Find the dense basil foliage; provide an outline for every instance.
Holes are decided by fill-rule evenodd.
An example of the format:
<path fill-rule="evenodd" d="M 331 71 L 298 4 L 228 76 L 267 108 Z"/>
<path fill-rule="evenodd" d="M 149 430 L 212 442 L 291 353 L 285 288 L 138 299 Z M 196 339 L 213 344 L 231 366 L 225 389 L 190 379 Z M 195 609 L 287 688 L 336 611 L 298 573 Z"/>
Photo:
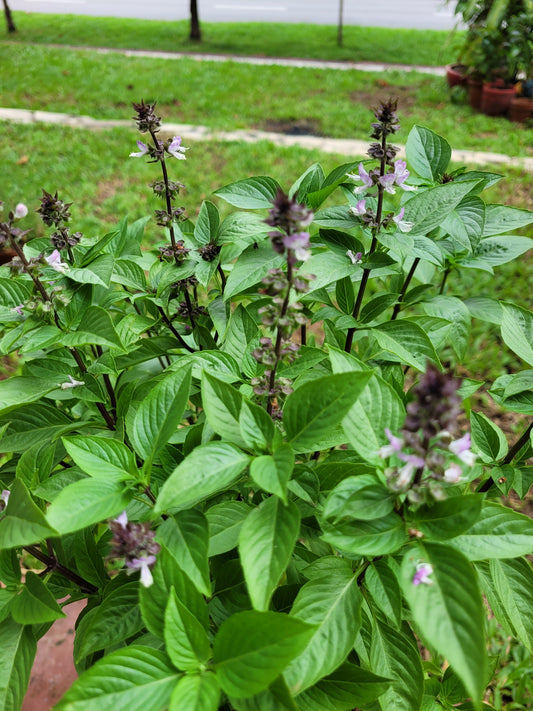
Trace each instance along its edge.
<path fill-rule="evenodd" d="M 524 362 L 524 369 L 487 384 L 498 406 L 531 417 L 533 406 L 533 314 L 519 305 L 500 302 L 495 294 L 473 299 L 461 290 L 458 274 L 469 269 L 489 271 L 527 252 L 532 241 L 514 232 L 533 221 L 532 212 L 485 202 L 484 192 L 502 176 L 476 171 L 447 172 L 452 150 L 446 141 L 427 128 L 415 127 L 408 138 L 407 167 L 387 140 L 397 124 L 391 102 L 377 110 L 369 161 L 342 165 L 327 175 L 313 164 L 285 194 L 271 177 L 250 177 L 220 188 L 217 195 L 238 209 L 222 219 L 215 204 L 205 200 L 194 223 L 175 206 L 180 186 L 168 177 L 185 153 L 178 138 L 162 142 L 151 105 L 136 104 L 139 127 L 153 142 L 139 142 L 139 153 L 165 168 L 152 187 L 164 200 L 155 217 L 171 243 L 154 250 L 142 244 L 145 219 L 131 224 L 124 218 L 113 232 L 97 238 L 69 233 L 69 206 L 45 192 L 39 212 L 54 231 L 51 239 L 29 239 L 23 231 L 24 205 L 9 213 L 0 227 L 1 245 L 15 249 L 15 261 L 0 268 L 0 353 L 21 355 L 19 373 L 0 383 L 0 580 L 0 708 L 20 709 L 38 640 L 61 615 L 64 601 L 88 598 L 76 628 L 75 662 L 81 675 L 57 707 L 61 711 L 170 710 L 412 711 L 456 706 L 479 709 L 491 673 L 485 645 L 483 593 L 503 628 L 533 650 L 531 615 L 533 572 L 525 556 L 533 552 L 533 521 L 498 502 L 500 494 L 525 496 L 533 479 L 531 426 L 512 443 L 484 413 L 471 411 L 470 397 L 484 383 L 452 377 L 469 350 L 472 318 L 499 325 L 503 344 Z M 19 558 L 41 560 L 43 575 L 27 572 L 22 583 Z M 422 661 L 418 641 L 429 650 L 432 661 Z"/>

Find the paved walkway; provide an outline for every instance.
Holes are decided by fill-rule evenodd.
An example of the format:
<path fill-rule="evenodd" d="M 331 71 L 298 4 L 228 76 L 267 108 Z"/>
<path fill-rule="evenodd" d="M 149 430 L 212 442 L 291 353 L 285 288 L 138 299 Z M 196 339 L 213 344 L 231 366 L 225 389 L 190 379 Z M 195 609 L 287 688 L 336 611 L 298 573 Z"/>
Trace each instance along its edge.
<path fill-rule="evenodd" d="M 354 70 L 375 72 L 398 71 L 418 72 L 440 76 L 445 76 L 445 67 L 417 65 L 387 64 L 367 62 L 343 62 L 288 58 L 275 58 L 136 50 L 51 44 L 48 47 L 90 51 L 105 54 L 119 54 L 130 57 L 134 56 L 177 60 L 185 57 L 198 61 L 233 62 L 260 65 L 271 65 L 321 69 Z M 179 135 L 186 141 L 211 140 L 252 143 L 264 140 L 280 146 L 294 146 L 352 157 L 364 157 L 368 148 L 368 141 L 331 138 L 307 135 L 293 135 L 255 130 L 220 131 L 201 126 L 165 122 L 164 129 L 166 134 Z M 93 130 L 107 129 L 117 127 L 134 127 L 131 120 L 103 120 L 85 116 L 19 109 L 0 108 L 0 120 L 26 124 L 46 123 Z M 452 158 L 454 162 L 472 165 L 512 165 L 533 173 L 533 157 L 511 157 L 503 154 L 463 150 L 452 150 Z M 405 147 L 400 145 L 400 156 L 405 158 Z"/>
<path fill-rule="evenodd" d="M 296 146 L 311 150 L 315 149 L 327 153 L 341 154 L 347 157 L 363 157 L 368 149 L 368 141 L 345 139 L 338 139 L 306 135 L 288 135 L 281 133 L 252 130 L 219 131 L 203 126 L 164 122 L 164 134 L 179 135 L 186 141 L 195 141 L 216 140 L 220 141 L 254 143 L 260 141 L 268 141 L 280 146 Z M 45 123 L 92 130 L 110 129 L 115 127 L 134 128 L 131 120 L 96 119 L 91 117 L 49 112 L 20 109 L 0 108 L 0 119 L 16 123 L 27 124 Z M 512 165 L 533 173 L 533 157 L 512 157 L 502 154 L 461 150 L 452 150 L 452 158 L 454 162 L 470 165 Z M 400 156 L 405 158 L 405 149 L 401 145 Z"/>

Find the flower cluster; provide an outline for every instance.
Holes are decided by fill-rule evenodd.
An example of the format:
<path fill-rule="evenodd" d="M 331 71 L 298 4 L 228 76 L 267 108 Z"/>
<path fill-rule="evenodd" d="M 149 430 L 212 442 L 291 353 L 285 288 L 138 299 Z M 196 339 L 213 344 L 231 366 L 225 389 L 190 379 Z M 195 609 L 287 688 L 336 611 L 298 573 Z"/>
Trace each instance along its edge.
<path fill-rule="evenodd" d="M 160 550 L 159 544 L 155 542 L 155 532 L 150 529 L 149 523 L 133 523 L 128 521 L 127 515 L 125 511 L 115 519 L 109 522 L 109 527 L 113 534 L 109 559 L 123 559 L 129 572 L 140 571 L 140 583 L 146 587 L 151 585 L 153 581 L 151 570 L 156 561 L 156 556 Z"/>
<path fill-rule="evenodd" d="M 288 250 L 288 258 L 292 265 L 297 261 L 305 261 L 309 258 L 310 238 L 309 233 L 304 229 L 312 223 L 314 213 L 308 208 L 278 189 L 273 205 L 265 222 L 278 230 L 269 233 L 273 248 L 278 253 L 283 254 Z"/>
<path fill-rule="evenodd" d="M 139 151 L 130 153 L 128 157 L 141 157 L 147 155 L 154 160 L 160 160 L 164 154 L 165 151 L 175 158 L 182 160 L 186 160 L 185 151 L 189 149 L 181 145 L 181 136 L 175 136 L 165 141 L 156 140 L 153 146 L 145 143 L 139 139 L 136 142 Z"/>
<path fill-rule="evenodd" d="M 355 187 L 353 191 L 356 195 L 367 191 L 377 185 L 381 187 L 384 191 L 391 194 L 396 194 L 395 185 L 405 191 L 412 191 L 416 190 L 416 186 L 412 186 L 405 183 L 410 174 L 406 166 L 406 162 L 402 160 L 398 160 L 393 163 L 392 170 L 382 175 L 380 168 L 371 169 L 368 173 L 365 167 L 361 162 L 358 167 L 358 175 L 349 173 L 346 176 L 356 182 L 362 182 L 362 185 Z"/>
<path fill-rule="evenodd" d="M 429 365 L 427 371 L 413 391 L 414 399 L 407 405 L 407 415 L 400 438 L 388 430 L 384 431 L 390 443 L 380 449 L 379 454 L 384 460 L 394 456 L 402 462 L 403 466 L 390 468 L 386 472 L 391 490 L 406 492 L 411 501 L 416 502 L 431 498 L 438 499 L 444 496 L 443 484 L 456 484 L 463 480 L 463 470 L 457 460 L 470 467 L 475 463 L 475 456 L 470 449 L 470 433 L 454 439 L 458 429 L 457 419 L 460 413 L 460 399 L 457 393 L 458 382 L 448 375 Z"/>
<path fill-rule="evenodd" d="M 159 129 L 161 124 L 161 118 L 156 115 L 155 110 L 156 103 L 150 104 L 151 103 L 146 104 L 143 99 L 141 102 L 132 104 L 136 115 L 132 118 L 136 121 L 139 130 L 141 133 L 152 132 L 156 133 Z"/>
<path fill-rule="evenodd" d="M 270 337 L 261 337 L 259 347 L 255 348 L 252 354 L 257 361 L 267 367 L 262 377 L 256 377 L 251 380 L 255 394 L 274 396 L 281 392 L 285 394 L 292 392 L 291 382 L 285 378 L 279 378 L 271 385 L 271 369 L 280 361 L 291 362 L 299 349 L 299 345 L 291 341 L 292 334 L 298 326 L 306 323 L 306 317 L 302 314 L 303 306 L 300 302 L 288 303 L 288 294 L 290 286 L 287 276 L 281 269 L 271 269 L 262 281 L 264 288 L 262 292 L 272 297 L 269 303 L 258 310 L 263 324 L 267 329 L 277 328 L 277 337 L 274 342 Z M 311 277 L 299 275 L 293 279 L 292 287 L 296 293 L 305 293 L 308 289 L 308 285 Z"/>
<path fill-rule="evenodd" d="M 181 262 L 186 259 L 190 249 L 186 248 L 183 240 L 177 240 L 174 247 L 172 244 L 169 244 L 159 247 L 161 258 L 165 258 Z"/>

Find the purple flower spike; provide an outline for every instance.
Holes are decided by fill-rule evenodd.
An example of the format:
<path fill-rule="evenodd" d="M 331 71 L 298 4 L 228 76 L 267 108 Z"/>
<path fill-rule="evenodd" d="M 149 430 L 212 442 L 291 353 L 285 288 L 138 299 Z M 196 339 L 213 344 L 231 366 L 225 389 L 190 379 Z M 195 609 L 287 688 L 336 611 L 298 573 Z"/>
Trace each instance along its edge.
<path fill-rule="evenodd" d="M 420 584 L 426 584 L 430 585 L 434 583 L 429 577 L 433 572 L 433 568 L 430 564 L 424 563 L 419 563 L 416 567 L 416 571 L 413 577 L 412 582 L 413 585 L 417 586 Z"/>
<path fill-rule="evenodd" d="M 149 148 L 146 144 L 139 140 L 137 140 L 136 143 L 139 149 L 139 152 L 134 152 L 130 153 L 129 157 L 141 157 L 149 152 Z"/>

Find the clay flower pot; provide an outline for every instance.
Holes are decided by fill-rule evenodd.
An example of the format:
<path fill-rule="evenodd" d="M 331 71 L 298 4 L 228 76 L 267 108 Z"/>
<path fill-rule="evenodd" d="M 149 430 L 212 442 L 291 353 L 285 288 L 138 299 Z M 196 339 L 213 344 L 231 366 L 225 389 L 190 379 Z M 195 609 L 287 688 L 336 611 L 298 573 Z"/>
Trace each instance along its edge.
<path fill-rule="evenodd" d="M 525 123 L 530 120 L 533 120 L 533 98 L 527 97 L 513 97 L 509 109 L 509 117 L 511 121 Z"/>
<path fill-rule="evenodd" d="M 485 114 L 491 116 L 498 116 L 507 114 L 512 100 L 516 94 L 515 85 L 510 86 L 495 82 L 490 82 L 483 85 L 481 101 L 481 111 Z"/>
<path fill-rule="evenodd" d="M 463 64 L 459 63 L 455 63 L 446 66 L 446 79 L 449 87 L 458 86 L 456 85 L 467 87 L 467 78 L 466 76 L 467 66 Z"/>
<path fill-rule="evenodd" d="M 480 110 L 483 85 L 482 81 L 477 79 L 472 78 L 468 78 L 467 83 L 468 89 L 468 93 L 469 105 L 475 110 Z"/>

